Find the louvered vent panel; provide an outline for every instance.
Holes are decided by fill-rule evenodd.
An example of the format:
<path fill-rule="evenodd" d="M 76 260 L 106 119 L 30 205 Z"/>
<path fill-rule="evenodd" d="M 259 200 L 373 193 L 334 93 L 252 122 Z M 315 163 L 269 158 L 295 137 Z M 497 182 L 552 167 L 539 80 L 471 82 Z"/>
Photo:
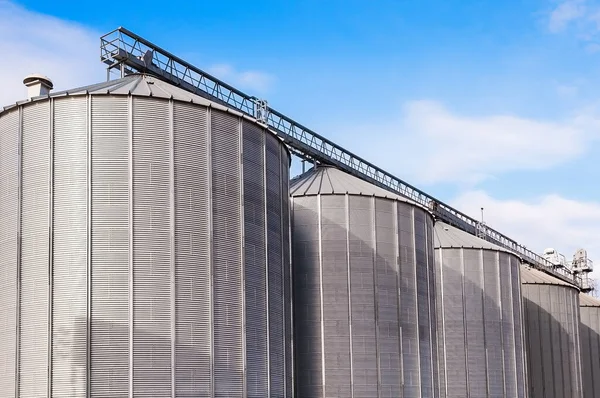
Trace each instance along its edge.
<path fill-rule="evenodd" d="M 346 216 L 345 196 L 339 195 L 322 195 L 321 200 L 321 237 L 323 288 L 323 292 L 325 367 L 325 396 L 346 397 L 351 396 L 351 387 L 350 350 L 348 275 Z"/>
<path fill-rule="evenodd" d="M 0 390 L 10 397 L 15 390 L 16 320 L 16 314 L 17 292 L 16 288 L 17 276 L 17 261 L 18 189 L 18 139 L 19 121 L 18 110 L 6 112 L 0 116 L 0 217 L 1 221 L 0 226 L 0 333 L 3 337 L 0 341 Z"/>
<path fill-rule="evenodd" d="M 321 315 L 320 277 L 319 235 L 318 206 L 317 197 L 295 197 L 292 202 L 293 207 L 292 211 L 293 261 L 293 279 L 294 309 L 295 313 L 294 322 L 294 342 L 296 366 L 297 371 L 295 375 L 296 397 L 301 398 L 310 398 L 319 397 L 323 395 L 322 364 Z"/>
<path fill-rule="evenodd" d="M 281 157 L 282 161 L 281 165 L 282 175 L 281 177 L 282 187 L 281 199 L 282 203 L 282 214 L 283 220 L 282 224 L 283 244 L 283 289 L 285 340 L 285 369 L 286 397 L 291 398 L 293 394 L 293 375 L 292 330 L 292 315 L 291 288 L 291 273 L 290 269 L 291 265 L 290 254 L 290 221 L 289 177 L 289 155 L 286 149 L 282 145 L 281 150 Z"/>
<path fill-rule="evenodd" d="M 133 105 L 133 317 L 134 321 L 133 342 L 133 393 L 137 397 L 171 396 L 171 351 L 170 226 L 170 172 L 169 105 L 167 101 L 143 98 L 133 98 Z"/>
<path fill-rule="evenodd" d="M 129 195 L 128 154 L 129 150 L 128 105 L 126 97 L 93 96 L 92 100 L 92 143 L 92 221 L 92 263 L 91 352 L 90 392 L 92 397 L 128 397 L 129 363 L 129 300 L 128 296 L 129 288 L 129 221 L 128 217 Z"/>
<path fill-rule="evenodd" d="M 24 398 L 29 397 L 36 398 L 47 395 L 48 341 L 48 257 L 49 241 L 48 216 L 49 196 L 50 106 L 48 100 L 23 107 L 23 136 L 22 215 L 21 303 L 20 378 L 20 397 Z"/>
<path fill-rule="evenodd" d="M 403 372 L 404 376 L 404 396 L 419 396 L 421 393 L 419 353 L 419 320 L 417 314 L 417 291 L 418 287 L 416 270 L 417 266 L 415 254 L 415 228 L 418 224 L 413 221 L 413 207 L 403 203 L 398 203 L 397 222 L 398 227 L 400 276 L 400 314 L 402 333 Z M 420 246 L 422 253 L 420 266 L 423 266 L 424 256 L 423 247 Z"/>
<path fill-rule="evenodd" d="M 463 249 L 464 275 L 464 285 L 465 325 L 466 331 L 465 338 L 467 345 L 467 375 L 469 382 L 469 391 L 471 396 L 476 397 L 486 396 L 487 391 L 486 368 L 486 353 L 484 329 L 484 323 L 482 281 L 482 250 Z"/>
<path fill-rule="evenodd" d="M 484 302 L 484 314 L 485 340 L 487 352 L 487 379 L 489 391 L 491 397 L 503 397 L 504 393 L 504 384 L 503 349 L 501 315 L 500 289 L 498 256 L 502 256 L 506 254 L 490 251 L 483 251 L 483 260 L 484 294 L 483 298 Z M 509 389 L 506 393 L 510 393 Z"/>
<path fill-rule="evenodd" d="M 242 290 L 242 254 L 240 201 L 241 193 L 240 170 L 239 118 L 213 110 L 211 124 L 213 207 L 213 276 L 214 310 L 214 367 L 215 397 L 232 398 L 241 397 L 243 393 L 243 379 L 244 369 L 242 347 L 242 321 L 243 317 Z"/>
<path fill-rule="evenodd" d="M 176 379 L 175 383 L 177 396 L 194 397 L 202 397 L 209 396 L 211 389 L 211 329 L 210 234 L 209 147 L 207 128 L 207 110 L 191 104 L 174 103 L 175 218 L 175 261 L 176 283 Z"/>
<path fill-rule="evenodd" d="M 395 202 L 383 199 L 375 199 L 375 208 L 376 260 L 375 265 L 377 288 L 378 325 L 379 329 L 378 338 L 379 363 L 381 383 L 379 396 L 393 398 L 401 395 L 400 353 L 399 336 L 397 269 L 396 252 L 397 245 L 394 215 Z"/>
<path fill-rule="evenodd" d="M 373 228 L 372 199 L 367 197 L 349 196 L 348 200 L 349 232 L 349 250 L 352 332 L 353 376 L 355 396 L 362 396 L 366 398 L 377 397 L 378 390 L 377 386 L 378 382 L 376 346 L 375 313 L 374 296 L 375 298 L 373 251 Z"/>
<path fill-rule="evenodd" d="M 270 357 L 271 397 L 275 398 L 284 397 L 284 379 L 285 375 L 284 350 L 284 314 L 282 240 L 281 178 L 280 141 L 269 133 L 265 137 L 266 160 L 267 226 L 269 285 L 269 333 L 270 343 L 269 347 Z"/>
<path fill-rule="evenodd" d="M 53 397 L 77 397 L 86 395 L 87 347 L 87 174 L 87 102 L 85 97 L 65 98 L 55 100 L 54 121 L 54 200 L 53 267 L 52 388 Z"/>
<path fill-rule="evenodd" d="M 268 396 L 268 341 L 267 318 L 270 312 L 267 306 L 266 261 L 266 233 L 265 226 L 266 222 L 264 146 L 264 133 L 260 128 L 248 122 L 243 122 L 243 160 L 244 182 L 244 221 L 245 235 L 244 260 L 246 307 L 246 356 L 248 397 L 259 398 Z"/>

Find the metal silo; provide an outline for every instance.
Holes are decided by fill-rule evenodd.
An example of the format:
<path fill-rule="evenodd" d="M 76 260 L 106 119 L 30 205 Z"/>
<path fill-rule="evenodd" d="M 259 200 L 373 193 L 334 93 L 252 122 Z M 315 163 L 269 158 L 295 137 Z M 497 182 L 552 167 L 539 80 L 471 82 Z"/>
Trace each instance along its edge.
<path fill-rule="evenodd" d="M 39 96 L 0 111 L 0 337 L 0 388 L 3 397 L 258 397 L 291 397 L 292 385 L 289 220 L 289 153 L 281 141 L 254 120 L 154 78 L 132 74 L 122 79 L 74 90 Z"/>
<path fill-rule="evenodd" d="M 294 179 L 291 184 L 293 237 L 296 381 L 297 397 L 437 397 L 436 363 L 435 304 L 433 257 L 433 220 L 428 211 L 402 198 L 331 167 L 320 166 Z"/>
<path fill-rule="evenodd" d="M 583 391 L 582 398 L 595 398 L 600 396 L 600 300 L 589 295 L 580 293 L 579 297 L 580 305 L 580 332 L 581 354 L 581 366 Z"/>
<path fill-rule="evenodd" d="M 522 266 L 521 273 L 527 357 L 527 369 L 529 380 L 529 398 L 569 398 L 582 396 L 582 391 L 579 325 L 580 321 L 579 310 L 579 291 L 575 286 L 533 268 Z"/>
<path fill-rule="evenodd" d="M 436 277 L 440 397 L 457 398 L 471 397 L 476 398 L 526 397 L 526 371 L 522 322 L 520 272 L 520 258 L 500 247 L 441 222 L 436 222 L 434 233 L 436 260 Z"/>

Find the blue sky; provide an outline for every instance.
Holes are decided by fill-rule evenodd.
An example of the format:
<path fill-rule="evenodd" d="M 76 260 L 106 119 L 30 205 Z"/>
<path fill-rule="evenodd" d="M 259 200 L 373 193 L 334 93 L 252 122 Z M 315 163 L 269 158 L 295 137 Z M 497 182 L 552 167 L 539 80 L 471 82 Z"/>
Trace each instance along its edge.
<path fill-rule="evenodd" d="M 483 205 L 488 223 L 535 250 L 555 247 L 569 258 L 579 245 L 600 263 L 600 109 L 600 0 L 525 0 L 489 1 L 459 0 L 299 1 L 249 1 L 172 3 L 172 10 L 162 2 L 124 2 L 108 7 L 104 1 L 91 6 L 75 1 L 0 1 L 0 52 L 17 60 L 0 66 L 0 81 L 6 89 L 0 93 L 0 101 L 5 104 L 25 96 L 20 80 L 30 71 L 50 75 L 58 89 L 92 83 L 104 78 L 103 66 L 98 60 L 98 36 L 122 25 L 166 49 L 254 95 L 267 99 L 271 106 L 475 217 Z"/>

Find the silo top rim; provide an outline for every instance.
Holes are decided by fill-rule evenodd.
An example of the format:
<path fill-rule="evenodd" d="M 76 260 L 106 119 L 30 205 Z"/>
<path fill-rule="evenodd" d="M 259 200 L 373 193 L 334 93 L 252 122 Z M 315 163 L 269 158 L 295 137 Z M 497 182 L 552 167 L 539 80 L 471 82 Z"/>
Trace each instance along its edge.
<path fill-rule="evenodd" d="M 436 249 L 445 248 L 457 248 L 480 249 L 505 252 L 520 257 L 511 251 L 495 244 L 482 239 L 440 221 L 436 221 L 434 229 L 434 246 Z"/>
<path fill-rule="evenodd" d="M 296 177 L 290 182 L 290 196 L 295 197 L 318 195 L 354 195 L 376 197 L 408 203 L 426 209 L 424 207 L 411 200 L 379 187 L 336 168 L 332 166 L 320 165 Z"/>
<path fill-rule="evenodd" d="M 32 98 L 29 100 L 24 100 L 0 109 L 0 113 L 20 105 L 49 98 L 83 95 L 123 95 L 144 96 L 156 98 L 172 99 L 178 101 L 202 105 L 225 111 L 241 116 L 245 116 L 240 112 L 214 102 L 154 77 L 142 74 L 131 74 L 120 79 L 112 80 L 100 83 L 72 89 L 61 91 L 52 92 L 47 95 Z"/>
<path fill-rule="evenodd" d="M 522 265 L 521 268 L 521 280 L 522 284 L 531 284 L 550 285 L 554 285 L 570 287 L 578 290 L 578 288 L 572 284 L 568 283 L 546 273 L 528 266 Z"/>
<path fill-rule="evenodd" d="M 581 292 L 579 296 L 580 302 L 580 307 L 600 307 L 600 300 L 587 294 L 582 293 Z"/>

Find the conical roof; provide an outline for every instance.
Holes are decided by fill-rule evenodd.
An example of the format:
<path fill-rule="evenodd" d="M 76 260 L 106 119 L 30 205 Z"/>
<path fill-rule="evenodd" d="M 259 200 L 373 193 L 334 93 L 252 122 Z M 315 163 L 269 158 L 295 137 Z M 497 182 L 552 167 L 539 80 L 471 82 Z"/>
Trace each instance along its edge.
<path fill-rule="evenodd" d="M 434 248 L 461 248 L 482 249 L 506 252 L 516 256 L 516 254 L 507 249 L 477 237 L 450 225 L 439 221 L 436 221 L 434 228 Z"/>
<path fill-rule="evenodd" d="M 600 300 L 587 294 L 581 293 L 579 295 L 580 303 L 580 307 L 599 307 L 600 309 Z"/>
<path fill-rule="evenodd" d="M 372 184 L 336 168 L 331 166 L 320 165 L 292 179 L 290 186 L 290 194 L 292 197 L 316 195 L 321 194 L 326 195 L 345 194 L 367 196 L 371 196 L 404 202 L 422 207 L 424 207 L 406 198 Z"/>
<path fill-rule="evenodd" d="M 13 107 L 30 102 L 53 98 L 66 96 L 89 95 L 122 95 L 145 96 L 149 97 L 171 99 L 203 105 L 230 112 L 241 116 L 241 113 L 211 101 L 171 84 L 154 77 L 142 74 L 132 74 L 123 78 L 63 91 L 52 92 L 48 95 L 44 96 L 35 97 L 29 100 L 20 101 L 15 104 L 4 107 L 3 110 L 7 110 Z"/>
<path fill-rule="evenodd" d="M 521 268 L 521 280 L 522 284 L 532 284 L 555 285 L 566 286 L 571 287 L 577 289 L 574 285 L 557 278 L 546 273 L 528 266 L 522 265 Z"/>

